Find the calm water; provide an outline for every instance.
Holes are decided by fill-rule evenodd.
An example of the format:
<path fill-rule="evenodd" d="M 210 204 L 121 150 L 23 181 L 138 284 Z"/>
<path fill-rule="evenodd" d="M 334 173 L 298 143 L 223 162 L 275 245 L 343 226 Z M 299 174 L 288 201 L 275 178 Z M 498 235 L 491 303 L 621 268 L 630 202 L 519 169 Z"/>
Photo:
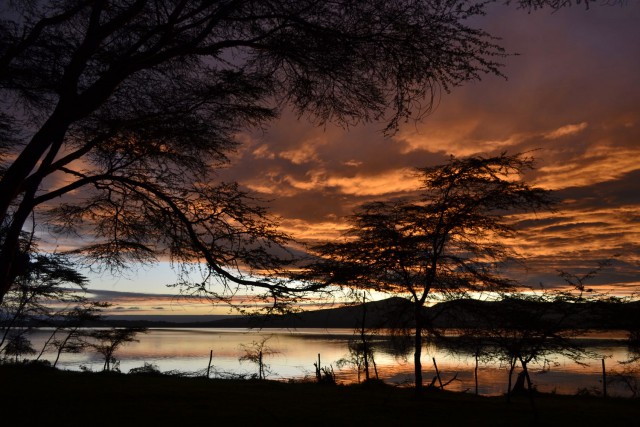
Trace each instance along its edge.
<path fill-rule="evenodd" d="M 176 370 L 196 374 L 206 372 L 211 349 L 213 353 L 211 377 L 223 377 L 233 374 L 250 375 L 257 372 L 256 364 L 238 361 L 245 352 L 244 347 L 268 337 L 267 347 L 275 353 L 264 359 L 270 370 L 269 379 L 281 379 L 314 377 L 314 364 L 320 352 L 322 366 L 332 365 L 340 382 L 358 381 L 354 366 L 338 367 L 338 360 L 349 356 L 348 344 L 353 338 L 353 331 L 345 329 L 303 329 L 299 330 L 265 329 L 260 331 L 241 329 L 152 329 L 138 337 L 140 341 L 121 348 L 116 354 L 122 373 L 148 362 L 155 365 L 162 371 Z M 582 388 L 602 390 L 600 359 L 583 361 L 588 365 L 582 366 L 562 357 L 555 357 L 551 367 L 531 366 L 532 378 L 539 390 L 571 395 Z M 426 346 L 422 356 L 425 384 L 436 374 L 431 358 L 435 358 L 444 382 L 457 374 L 458 381 L 452 382 L 446 389 L 461 391 L 474 389 L 474 358 L 468 355 L 455 355 L 434 346 Z M 380 378 L 393 384 L 410 384 L 413 377 L 412 349 L 403 353 L 393 346 L 389 336 L 374 336 L 372 345 L 375 351 L 375 360 Z M 479 389 L 481 394 L 490 395 L 502 394 L 506 389 L 508 369 L 497 361 L 479 364 Z M 619 369 L 619 362 L 627 357 L 627 349 L 622 340 L 613 340 L 608 336 L 588 340 L 589 349 L 605 357 L 608 369 Z M 103 361 L 99 355 L 88 352 L 81 354 L 64 354 L 58 366 L 64 369 L 79 370 L 82 366 L 95 371 L 101 370 Z M 33 332 L 32 340 L 36 349 L 49 336 L 46 331 Z M 623 389 L 610 387 L 609 394 L 625 394 Z M 53 361 L 53 354 L 45 354 L 45 358 Z"/>

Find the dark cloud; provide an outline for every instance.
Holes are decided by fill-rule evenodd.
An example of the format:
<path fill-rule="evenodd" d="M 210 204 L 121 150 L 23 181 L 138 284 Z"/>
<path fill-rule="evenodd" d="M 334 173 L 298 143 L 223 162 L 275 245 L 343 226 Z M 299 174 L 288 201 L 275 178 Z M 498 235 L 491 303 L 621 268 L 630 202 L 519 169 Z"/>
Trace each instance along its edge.
<path fill-rule="evenodd" d="M 88 292 L 96 299 L 110 299 L 108 300 L 123 299 L 148 298 L 167 299 L 167 298 L 171 299 L 176 297 L 173 295 L 158 293 L 135 292 L 125 291 L 119 291 L 99 289 L 92 289 Z M 189 296 L 184 296 L 184 298 L 189 298 Z"/>
<path fill-rule="evenodd" d="M 616 207 L 625 206 L 640 206 L 640 169 L 626 173 L 617 179 L 601 182 L 586 186 L 572 187 L 567 188 L 557 191 L 557 196 L 563 200 L 571 200 L 571 203 L 564 206 L 568 209 L 585 209 L 606 207 L 611 209 Z M 638 211 L 631 218 L 636 222 L 638 221 Z"/>
<path fill-rule="evenodd" d="M 571 223 L 551 226 L 543 228 L 541 231 L 551 233 L 566 233 L 578 229 L 583 229 L 586 227 L 592 228 L 593 227 L 599 228 L 608 226 L 609 224 L 605 222 L 574 222 L 576 223 Z"/>
<path fill-rule="evenodd" d="M 556 224 L 560 221 L 559 218 L 552 217 L 541 218 L 537 218 L 520 220 L 516 220 L 513 225 L 517 229 L 522 230 L 526 230 L 531 228 L 536 227 L 552 226 Z"/>

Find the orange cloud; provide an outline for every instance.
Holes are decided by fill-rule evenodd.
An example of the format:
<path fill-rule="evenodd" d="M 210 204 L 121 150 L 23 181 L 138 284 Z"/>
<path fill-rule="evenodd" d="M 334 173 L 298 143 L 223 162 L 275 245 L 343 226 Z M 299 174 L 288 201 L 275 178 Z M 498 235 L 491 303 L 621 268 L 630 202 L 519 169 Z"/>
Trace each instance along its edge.
<path fill-rule="evenodd" d="M 565 136 L 572 135 L 579 133 L 588 127 L 588 122 L 581 122 L 581 123 L 562 126 L 558 128 L 553 131 L 544 134 L 544 139 L 557 139 Z"/>
<path fill-rule="evenodd" d="M 289 160 L 294 164 L 297 165 L 314 162 L 318 162 L 319 158 L 316 147 L 325 143 L 325 141 L 321 138 L 315 138 L 310 141 L 301 141 L 300 146 L 292 149 L 280 152 L 279 157 Z"/>
<path fill-rule="evenodd" d="M 340 194 L 348 195 L 369 196 L 383 196 L 394 193 L 416 190 L 421 185 L 414 169 L 410 168 L 404 168 L 402 169 L 389 171 L 376 175 L 363 175 L 347 176 L 333 175 L 326 170 L 320 169 L 307 172 L 306 179 L 301 180 L 291 176 L 285 176 L 284 180 L 294 188 L 301 191 L 316 191 L 333 190 Z"/>
<path fill-rule="evenodd" d="M 619 147 L 612 141 L 603 141 L 589 147 L 588 151 L 581 155 L 573 158 L 545 166 L 538 169 L 538 177 L 535 181 L 536 185 L 552 189 L 560 189 L 575 186 L 586 186 L 595 184 L 600 182 L 614 180 L 619 178 L 627 173 L 640 169 L 638 162 L 640 155 L 640 145 L 636 147 Z"/>
<path fill-rule="evenodd" d="M 270 151 L 269 146 L 265 144 L 261 144 L 263 145 L 260 145 L 252 151 L 253 156 L 257 158 L 272 159 L 276 156 L 275 155 L 274 153 Z"/>

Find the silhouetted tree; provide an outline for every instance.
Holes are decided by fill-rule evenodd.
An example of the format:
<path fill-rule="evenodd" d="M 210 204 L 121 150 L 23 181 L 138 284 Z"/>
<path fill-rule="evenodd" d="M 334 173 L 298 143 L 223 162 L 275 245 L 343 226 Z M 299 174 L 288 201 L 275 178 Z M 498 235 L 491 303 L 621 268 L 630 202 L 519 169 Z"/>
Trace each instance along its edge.
<path fill-rule="evenodd" d="M 338 368 L 342 368 L 350 366 L 356 370 L 358 383 L 361 383 L 361 375 L 364 374 L 365 378 L 364 377 L 365 382 L 369 382 L 371 380 L 370 371 L 370 364 L 375 367 L 373 368 L 375 379 L 378 379 L 377 368 L 375 365 L 374 352 L 368 340 L 363 341 L 361 337 L 360 337 L 349 340 L 348 347 L 349 353 L 337 361 L 336 364 Z"/>
<path fill-rule="evenodd" d="M 360 301 L 359 292 L 355 292 L 355 296 L 356 300 L 360 305 L 362 312 L 359 326 L 354 330 L 355 336 L 348 342 L 349 356 L 340 359 L 337 363 L 338 367 L 350 365 L 354 366 L 357 370 L 358 382 L 360 382 L 361 372 L 365 374 L 365 381 L 370 381 L 370 368 L 372 364 L 376 380 L 378 379 L 378 374 L 374 356 L 374 351 L 371 345 L 371 333 L 367 329 L 367 315 L 366 292 L 362 293 L 361 303 Z"/>
<path fill-rule="evenodd" d="M 129 327 L 123 328 L 100 329 L 92 331 L 90 336 L 93 341 L 91 346 L 96 352 L 104 357 L 103 371 L 110 371 L 114 369 L 117 361 L 114 355 L 119 348 L 128 343 L 133 342 L 138 342 L 136 336 L 141 333 L 146 333 L 146 328 Z"/>
<path fill-rule="evenodd" d="M 476 359 L 476 369 L 479 360 L 502 360 L 508 367 L 507 400 L 510 400 L 512 390 L 528 391 L 534 409 L 533 397 L 534 387 L 530 374 L 530 365 L 538 364 L 547 369 L 554 364 L 555 358 L 562 356 L 581 364 L 582 359 L 597 357 L 595 353 L 589 351 L 575 338 L 597 327 L 608 327 L 607 314 L 619 307 L 615 299 L 586 287 L 586 283 L 611 263 L 607 261 L 599 263 L 598 267 L 580 275 L 560 270 L 558 275 L 570 286 L 553 290 L 542 288 L 538 290 L 521 288 L 520 292 L 504 293 L 498 299 L 490 301 L 466 300 L 447 308 L 448 319 L 456 319 L 456 329 L 460 334 L 453 337 L 441 337 L 441 342 L 451 349 L 473 354 Z M 516 387 L 512 387 L 512 376 L 519 363 L 522 369 Z"/>
<path fill-rule="evenodd" d="M 591 330 L 597 317 L 597 299 L 574 294 L 564 291 L 543 291 L 536 293 L 510 295 L 503 300 L 499 310 L 487 310 L 484 314 L 489 329 L 487 333 L 478 328 L 477 333 L 487 337 L 498 353 L 502 352 L 502 357 L 511 362 L 510 378 L 516 363 L 520 363 L 529 393 L 534 392 L 529 372 L 529 364 L 538 363 L 544 366 L 551 366 L 555 357 L 561 355 L 577 362 L 588 357 L 596 357 L 597 355 L 588 351 L 574 338 Z"/>
<path fill-rule="evenodd" d="M 530 374 L 530 365 L 535 363 L 540 364 L 545 368 L 552 366 L 556 357 L 563 356 L 579 364 L 583 358 L 596 356 L 574 338 L 594 327 L 587 317 L 594 307 L 581 292 L 577 294 L 563 291 L 543 291 L 536 293 L 516 293 L 507 295 L 498 306 L 488 307 L 483 312 L 483 323 L 479 321 L 474 333 L 484 337 L 489 343 L 489 355 L 505 361 L 509 365 L 507 395 L 508 402 L 514 391 L 527 392 L 534 415 L 537 419 L 538 413 L 534 398 L 535 389 Z M 515 386 L 511 388 L 513 372 L 518 363 L 523 368 L 517 379 Z"/>
<path fill-rule="evenodd" d="M 14 362 L 17 363 L 19 362 L 19 357 L 23 355 L 29 355 L 37 353 L 29 340 L 22 331 L 18 331 L 11 334 L 7 339 L 7 343 L 3 349 L 4 354 L 9 357 L 15 357 Z"/>
<path fill-rule="evenodd" d="M 640 394 L 640 301 L 638 301 L 638 294 L 637 293 L 627 298 L 619 298 L 606 307 L 606 314 L 611 317 L 616 319 L 615 328 L 624 330 L 628 333 L 627 338 L 627 357 L 623 360 L 619 360 L 620 366 L 607 372 L 606 384 L 615 384 L 620 385 L 630 393 L 632 398 L 637 398 Z"/>
<path fill-rule="evenodd" d="M 640 293 L 636 292 L 630 296 L 622 298 L 611 299 L 611 303 L 605 308 L 605 314 L 608 319 L 614 318 L 613 329 L 623 330 L 627 332 L 627 356 L 625 360 L 621 360 L 621 366 L 618 368 L 609 372 L 607 377 L 610 383 L 622 385 L 634 398 L 640 395 L 640 298 Z"/>
<path fill-rule="evenodd" d="M 631 398 L 637 398 L 640 394 L 640 367 L 633 361 L 628 362 L 621 367 L 621 368 L 613 370 L 607 373 L 607 384 L 616 384 L 621 386 L 630 393 Z M 636 358 L 635 362 L 637 362 Z"/>
<path fill-rule="evenodd" d="M 314 251 L 321 260 L 309 267 L 309 276 L 332 284 L 371 289 L 396 295 L 406 295 L 412 304 L 414 328 L 414 343 L 415 385 L 418 392 L 422 389 L 422 373 L 421 356 L 424 331 L 430 327 L 422 311 L 428 299 L 435 295 L 462 298 L 466 291 L 499 290 L 509 288 L 513 283 L 497 273 L 498 263 L 507 260 L 511 254 L 503 241 L 516 233 L 504 215 L 508 212 L 547 209 L 551 201 L 547 191 L 522 182 L 521 175 L 533 166 L 533 160 L 521 154 L 513 155 L 502 154 L 494 157 L 471 157 L 464 159 L 452 158 L 447 164 L 419 169 L 423 183 L 420 196 L 413 200 L 368 203 L 358 209 L 350 218 L 351 226 L 341 242 L 329 243 L 315 247 Z"/>
<path fill-rule="evenodd" d="M 109 305 L 102 302 L 91 301 L 85 296 L 87 279 L 78 272 L 67 255 L 41 253 L 33 233 L 23 233 L 21 244 L 25 258 L 22 272 L 0 305 L 0 352 L 6 342 L 8 347 L 11 340 L 18 336 L 28 341 L 28 332 L 33 327 L 52 327 L 53 331 L 41 349 L 36 359 L 39 360 L 47 350 L 54 349 L 57 353 L 53 366 L 55 367 L 62 352 L 79 352 L 86 348 L 86 341 L 82 339 L 87 335 L 88 331 L 82 328 L 86 323 L 99 317 L 99 311 Z"/>
<path fill-rule="evenodd" d="M 640 360 L 640 310 L 638 309 L 640 306 L 640 302 L 636 296 L 633 300 L 634 308 L 625 310 L 628 315 L 624 324 L 624 326 L 628 333 L 628 344 L 630 352 L 632 355 L 632 360 L 636 361 Z"/>
<path fill-rule="evenodd" d="M 435 90 L 447 89 L 487 73 L 498 74 L 503 51 L 489 34 L 472 26 L 470 18 L 484 13 L 484 4 L 455 0 L 396 1 L 227 0 L 201 2 L 168 0 L 42 1 L 18 0 L 3 3 L 0 24 L 0 92 L 3 100 L 0 112 L 0 225 L 6 229 L 0 240 L 0 298 L 5 295 L 22 269 L 19 235 L 29 215 L 36 212 L 39 224 L 47 223 L 53 232 L 81 233 L 92 243 L 76 250 L 101 265 L 117 270 L 133 262 L 150 262 L 167 253 L 177 262 L 205 260 L 209 271 L 195 289 L 206 291 L 212 277 L 229 285 L 251 286 L 285 297 L 291 288 L 276 282 L 248 280 L 240 271 L 271 272 L 280 265 L 266 248 L 283 243 L 284 236 L 277 232 L 264 210 L 234 184 L 217 182 L 214 171 L 228 161 L 224 155 L 236 146 L 236 131 L 271 120 L 284 104 L 321 122 L 332 121 L 347 124 L 384 118 L 390 131 L 403 119 L 429 111 Z M 522 7 L 555 6 L 559 1 L 513 1 Z"/>
<path fill-rule="evenodd" d="M 278 352 L 272 349 L 267 343 L 273 336 L 269 336 L 257 341 L 253 341 L 251 345 L 240 345 L 244 352 L 244 354 L 239 359 L 240 362 L 245 361 L 249 361 L 256 364 L 258 367 L 258 373 L 257 378 L 261 380 L 266 379 L 266 377 L 269 372 L 269 365 L 266 364 L 265 359 L 268 357 L 278 353 Z"/>
<path fill-rule="evenodd" d="M 17 334 L 17 330 L 26 330 L 35 326 L 48 326 L 66 311 L 80 305 L 90 304 L 83 295 L 86 284 L 86 278 L 75 270 L 67 258 L 59 254 L 37 254 L 35 246 L 23 272 L 17 279 L 0 306 L 0 314 L 1 318 L 0 331 L 2 335 L 0 339 L 0 349 L 10 334 Z"/>
<path fill-rule="evenodd" d="M 474 361 L 474 394 L 479 395 L 479 385 L 478 372 L 480 364 L 494 359 L 495 353 L 494 348 L 490 347 L 489 340 L 477 332 L 473 325 L 466 329 L 463 324 L 456 324 L 452 334 L 439 333 L 436 339 L 437 348 L 444 350 L 450 354 L 456 356 L 467 355 L 473 357 Z M 452 313 L 451 318 L 459 318 L 459 313 Z M 460 317 L 467 316 L 468 313 L 460 315 Z"/>
<path fill-rule="evenodd" d="M 110 303 L 95 301 L 90 301 L 85 299 L 67 309 L 61 310 L 56 312 L 54 322 L 55 327 L 43 346 L 38 356 L 37 361 L 48 349 L 52 349 L 57 353 L 52 365 L 55 368 L 63 353 L 80 353 L 91 346 L 87 339 L 91 335 L 92 331 L 86 328 L 87 325 L 97 320 L 101 317 L 100 312 L 105 308 L 109 307 Z"/>

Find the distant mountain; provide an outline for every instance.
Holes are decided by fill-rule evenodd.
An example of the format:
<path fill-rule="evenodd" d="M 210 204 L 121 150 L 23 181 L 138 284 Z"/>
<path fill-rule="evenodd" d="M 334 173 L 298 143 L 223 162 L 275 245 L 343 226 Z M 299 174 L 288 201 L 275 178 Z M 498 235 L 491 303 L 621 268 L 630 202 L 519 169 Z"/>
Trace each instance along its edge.
<path fill-rule="evenodd" d="M 348 305 L 334 308 L 280 315 L 263 316 L 111 316 L 87 326 L 98 327 L 145 327 L 168 328 L 181 327 L 206 328 L 360 328 L 364 320 L 365 328 L 413 328 L 413 306 L 407 299 L 396 297 L 387 299 L 355 305 Z M 541 319 L 551 320 L 562 317 L 579 309 L 578 314 L 572 316 L 572 324 L 567 322 L 567 327 L 576 326 L 598 329 L 630 329 L 635 325 L 640 324 L 640 302 L 623 304 L 593 303 L 578 307 L 574 304 L 563 302 L 551 304 L 517 300 L 507 300 L 492 302 L 465 299 L 444 302 L 423 309 L 423 314 L 435 328 L 460 328 L 482 326 L 498 312 L 514 319 L 516 325 L 518 319 L 539 318 L 540 313 L 545 313 Z"/>
<path fill-rule="evenodd" d="M 531 319 L 549 324 L 560 322 L 567 328 L 614 329 L 628 329 L 640 323 L 640 302 L 623 304 L 619 303 L 587 303 L 583 305 L 567 302 L 546 303 L 522 300 L 481 301 L 470 299 L 463 299 L 438 303 L 431 307 L 423 307 L 423 317 L 435 328 L 472 328 L 486 325 L 497 318 L 506 325 L 520 325 Z M 301 328 L 360 328 L 364 319 L 366 328 L 410 328 L 414 326 L 414 305 L 407 300 L 399 297 L 357 305 L 275 316 L 257 317 L 244 317 L 207 322 L 201 325 L 206 327 Z"/>
<path fill-rule="evenodd" d="M 618 329 L 629 330 L 640 327 L 640 301 L 628 303 L 610 302 L 591 302 L 579 303 L 563 301 L 549 302 L 544 302 L 516 299 L 508 299 L 497 301 L 482 301 L 471 299 L 463 299 L 444 302 L 436 305 L 428 310 L 428 316 L 436 327 L 460 328 L 486 326 L 493 320 L 497 319 L 505 325 L 525 325 L 532 320 L 550 325 L 560 324 L 566 329 L 574 328 L 600 330 L 611 330 Z"/>
<path fill-rule="evenodd" d="M 364 304 L 350 305 L 334 308 L 272 316 L 249 316 L 231 319 L 226 319 L 203 323 L 202 327 L 236 327 L 259 328 L 356 328 L 361 326 L 364 318 L 366 328 L 411 327 L 411 305 L 406 299 L 398 297 L 383 300 L 368 302 Z"/>
<path fill-rule="evenodd" d="M 333 308 L 279 315 L 231 316 L 139 316 L 132 315 L 124 316 L 109 316 L 88 326 L 95 327 L 105 326 L 120 327 L 158 327 L 227 328 L 354 328 L 361 327 L 364 315 L 366 328 L 412 327 L 412 304 L 404 298 L 395 297 L 384 300 L 368 302 L 365 304 L 349 305 Z"/>

